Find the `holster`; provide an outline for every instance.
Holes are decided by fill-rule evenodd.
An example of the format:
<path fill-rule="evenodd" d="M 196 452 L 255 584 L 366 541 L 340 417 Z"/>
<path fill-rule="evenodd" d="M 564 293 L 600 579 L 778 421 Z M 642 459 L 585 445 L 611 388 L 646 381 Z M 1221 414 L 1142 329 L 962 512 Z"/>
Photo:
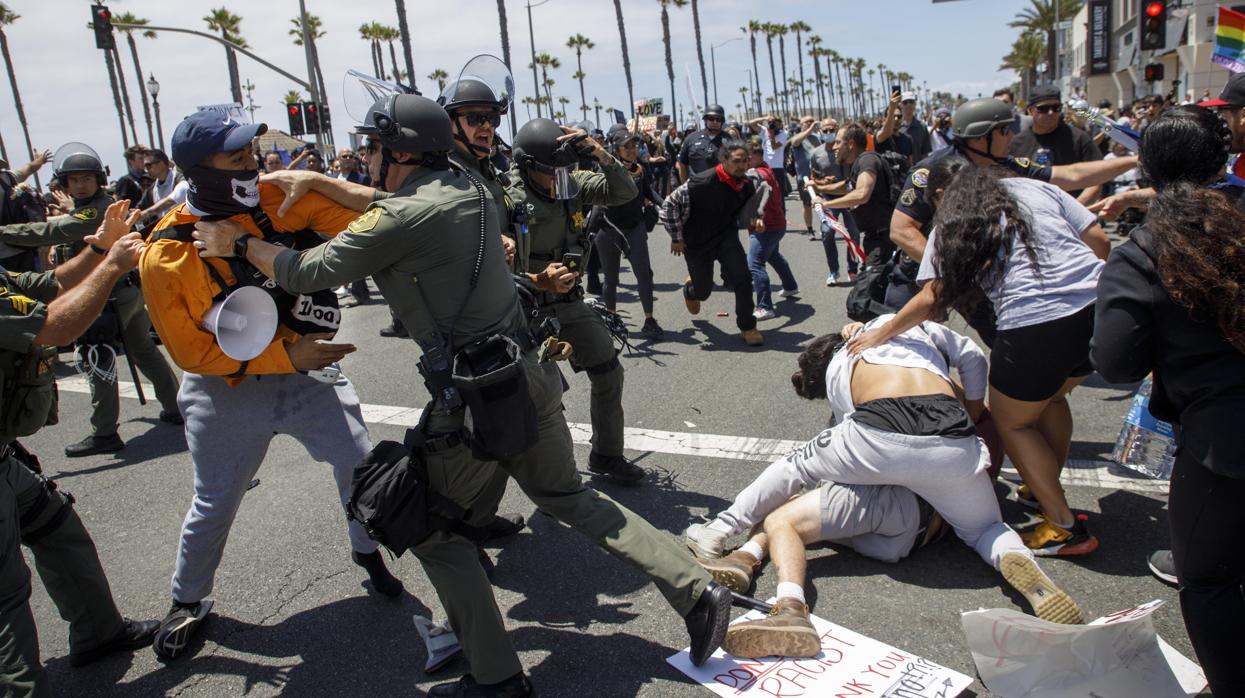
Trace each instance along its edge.
<path fill-rule="evenodd" d="M 466 407 L 464 425 L 470 431 L 473 455 L 482 460 L 498 460 L 516 456 L 530 449 L 538 440 L 538 426 L 535 407 L 530 394 L 523 357 L 524 350 L 532 348 L 530 336 L 514 338 L 499 333 L 467 345 L 454 354 L 453 382 Z"/>

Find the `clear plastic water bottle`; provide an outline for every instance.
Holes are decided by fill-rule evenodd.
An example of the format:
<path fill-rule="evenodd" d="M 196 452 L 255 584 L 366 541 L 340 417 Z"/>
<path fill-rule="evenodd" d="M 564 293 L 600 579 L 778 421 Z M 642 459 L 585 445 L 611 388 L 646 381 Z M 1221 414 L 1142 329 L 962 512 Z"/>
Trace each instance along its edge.
<path fill-rule="evenodd" d="M 1148 409 L 1152 387 L 1152 376 L 1147 376 L 1135 395 L 1110 458 L 1122 465 L 1152 478 L 1166 480 L 1170 478 L 1174 464 L 1176 438 L 1173 425 L 1155 418 Z"/>

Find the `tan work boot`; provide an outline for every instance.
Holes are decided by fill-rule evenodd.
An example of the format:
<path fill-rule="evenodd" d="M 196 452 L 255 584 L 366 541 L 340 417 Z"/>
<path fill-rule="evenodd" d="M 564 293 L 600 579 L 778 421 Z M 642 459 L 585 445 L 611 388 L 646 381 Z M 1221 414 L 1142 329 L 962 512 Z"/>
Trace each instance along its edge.
<path fill-rule="evenodd" d="M 716 582 L 740 594 L 745 593 L 752 583 L 753 576 L 760 567 L 762 563 L 752 555 L 741 551 L 736 551 L 724 557 L 713 559 L 707 559 L 697 558 L 698 564 L 708 571 Z"/>
<path fill-rule="evenodd" d="M 1082 613 L 1075 601 L 1065 592 L 1058 588 L 1040 568 L 1035 560 L 1015 552 L 1010 552 L 1001 557 L 1000 570 L 1007 582 L 1023 595 L 1030 604 L 1036 617 L 1052 622 L 1063 624 L 1079 624 L 1084 623 Z"/>
<path fill-rule="evenodd" d="M 813 657 L 820 652 L 820 639 L 809 617 L 809 611 L 806 605 L 794 599 L 780 597 L 768 616 L 763 619 L 732 624 L 728 629 L 722 647 L 731 654 L 743 658 L 759 658 L 769 656 L 796 657 Z"/>
<path fill-rule="evenodd" d="M 689 298 L 687 296 L 685 291 L 684 298 L 685 306 L 690 314 L 695 315 L 699 314 L 701 306 L 701 301 Z M 692 280 L 690 276 L 684 280 L 684 290 L 686 291 Z"/>
<path fill-rule="evenodd" d="M 764 341 L 760 332 L 756 329 L 751 329 L 741 331 L 741 337 L 746 344 L 750 346 L 758 346 L 763 345 Z"/>

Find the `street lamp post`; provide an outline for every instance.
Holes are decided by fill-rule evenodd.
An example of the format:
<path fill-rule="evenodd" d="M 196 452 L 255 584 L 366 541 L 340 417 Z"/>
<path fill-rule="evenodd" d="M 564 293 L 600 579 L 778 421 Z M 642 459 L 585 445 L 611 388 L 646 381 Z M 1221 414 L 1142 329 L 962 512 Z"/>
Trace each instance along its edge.
<path fill-rule="evenodd" d="M 716 75 L 716 70 L 715 49 L 735 41 L 742 40 L 742 37 L 737 37 L 715 45 L 711 45 L 711 61 L 713 81 L 714 91 L 714 99 L 715 103 L 719 103 Z"/>
<path fill-rule="evenodd" d="M 594 97 L 593 104 L 594 109 L 595 113 L 595 122 L 600 129 L 601 123 L 600 116 L 601 106 L 598 98 Z"/>
<path fill-rule="evenodd" d="M 164 151 L 164 143 L 158 98 L 160 87 L 158 81 L 154 78 L 154 74 L 149 74 L 149 78 L 145 85 L 152 98 L 157 130 L 159 147 Z"/>
<path fill-rule="evenodd" d="M 550 0 L 542 0 L 533 4 L 529 1 L 526 5 L 529 27 L 529 39 L 530 43 L 534 91 L 536 101 L 537 113 L 537 118 L 541 117 L 540 87 L 537 75 L 536 56 L 534 41 L 534 35 L 531 9 L 544 4 Z M 550 115 L 552 116 L 553 108 L 552 104 L 549 105 Z"/>

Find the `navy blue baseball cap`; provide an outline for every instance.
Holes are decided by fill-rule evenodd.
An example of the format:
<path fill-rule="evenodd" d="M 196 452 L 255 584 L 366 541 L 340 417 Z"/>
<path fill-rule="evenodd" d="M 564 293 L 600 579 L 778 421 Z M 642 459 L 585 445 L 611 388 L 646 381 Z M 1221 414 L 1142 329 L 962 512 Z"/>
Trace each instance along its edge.
<path fill-rule="evenodd" d="M 267 132 L 267 124 L 244 124 L 221 112 L 202 110 L 187 116 L 176 128 L 171 141 L 171 157 L 181 168 L 193 167 L 215 153 L 233 151 L 249 146 L 253 138 Z"/>

